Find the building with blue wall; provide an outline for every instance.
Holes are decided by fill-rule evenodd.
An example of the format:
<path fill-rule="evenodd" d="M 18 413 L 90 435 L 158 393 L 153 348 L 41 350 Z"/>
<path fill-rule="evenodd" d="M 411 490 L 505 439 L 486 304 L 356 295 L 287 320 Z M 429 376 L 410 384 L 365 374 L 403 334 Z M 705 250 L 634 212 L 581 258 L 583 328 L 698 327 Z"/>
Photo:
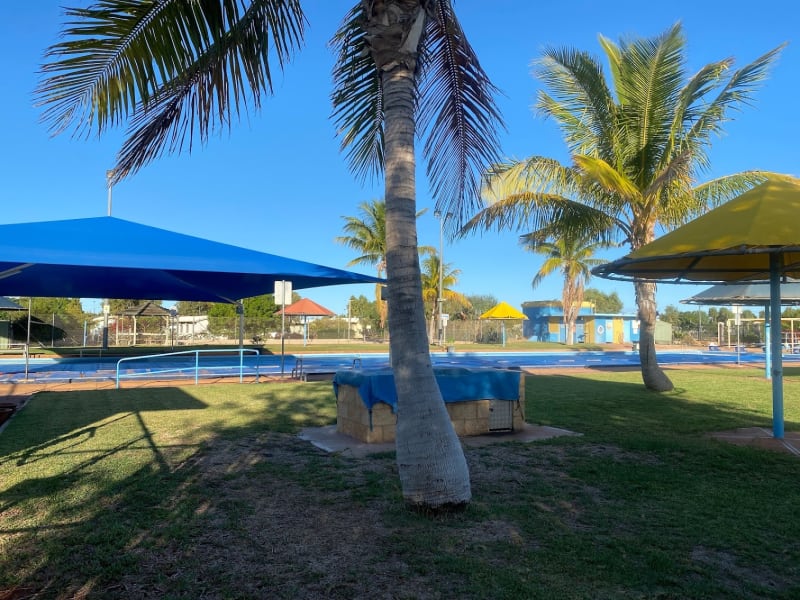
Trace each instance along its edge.
<path fill-rule="evenodd" d="M 575 341 L 598 344 L 605 343 L 625 344 L 639 342 L 639 323 L 638 316 L 634 314 L 600 314 L 594 312 L 594 303 L 584 302 L 581 306 L 576 323 Z M 523 322 L 523 336 L 532 341 L 542 341 L 566 343 L 566 330 L 563 320 L 563 312 L 560 301 L 530 301 L 522 304 L 522 311 L 529 319 Z M 666 323 L 658 322 L 656 329 L 657 343 L 671 343 L 671 327 L 664 327 Z"/>

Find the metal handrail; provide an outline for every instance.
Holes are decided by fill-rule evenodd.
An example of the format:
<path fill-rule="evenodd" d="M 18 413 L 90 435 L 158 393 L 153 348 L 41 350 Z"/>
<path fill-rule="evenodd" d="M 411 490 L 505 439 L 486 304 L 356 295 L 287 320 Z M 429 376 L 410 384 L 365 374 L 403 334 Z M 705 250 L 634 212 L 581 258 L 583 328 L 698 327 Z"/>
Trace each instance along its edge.
<path fill-rule="evenodd" d="M 121 363 L 126 362 L 180 355 L 195 355 L 195 363 L 193 368 L 195 375 L 195 385 L 199 384 L 199 359 L 201 353 L 210 354 L 226 353 L 239 355 L 239 381 L 243 383 L 244 361 L 244 353 L 250 353 L 260 357 L 260 350 L 248 348 L 236 348 L 234 349 L 227 349 L 189 350 L 157 354 L 127 357 L 118 360 L 116 366 L 116 389 L 120 388 L 120 381 L 122 377 L 135 378 L 140 376 L 135 374 L 127 375 L 120 374 L 120 367 Z M 163 369 L 156 373 L 162 373 L 183 372 L 189 370 L 186 366 L 174 369 Z M 255 373 L 257 383 L 259 380 L 259 364 L 256 360 Z M 149 375 L 154 374 L 151 371 Z"/>

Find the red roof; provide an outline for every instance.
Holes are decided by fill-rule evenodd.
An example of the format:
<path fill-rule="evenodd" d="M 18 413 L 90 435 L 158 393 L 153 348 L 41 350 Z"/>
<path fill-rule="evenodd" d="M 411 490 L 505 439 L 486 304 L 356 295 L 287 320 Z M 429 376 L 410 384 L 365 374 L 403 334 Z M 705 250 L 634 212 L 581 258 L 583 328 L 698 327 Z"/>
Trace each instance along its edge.
<path fill-rule="evenodd" d="M 283 312 L 287 315 L 292 316 L 334 316 L 335 313 L 307 298 L 303 298 L 298 301 L 286 307 Z M 281 314 L 282 310 L 277 313 Z"/>

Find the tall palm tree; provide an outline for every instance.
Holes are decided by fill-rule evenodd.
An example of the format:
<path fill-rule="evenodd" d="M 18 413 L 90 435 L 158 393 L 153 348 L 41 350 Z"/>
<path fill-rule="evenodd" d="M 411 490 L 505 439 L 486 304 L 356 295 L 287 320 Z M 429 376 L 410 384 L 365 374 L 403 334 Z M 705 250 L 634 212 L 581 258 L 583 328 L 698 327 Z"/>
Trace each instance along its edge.
<path fill-rule="evenodd" d="M 463 217 L 478 198 L 481 166 L 496 161 L 497 127 L 502 123 L 493 98 L 495 92 L 457 20 L 450 0 L 359 0 L 346 15 L 332 42 L 337 54 L 334 72 L 333 117 L 352 169 L 361 177 L 383 174 L 386 204 L 386 269 L 388 282 L 390 343 L 398 400 L 397 461 L 404 500 L 415 507 L 434 508 L 465 505 L 471 498 L 469 474 L 461 446 L 451 426 L 433 372 L 427 341 L 417 252 L 415 136 L 419 133 L 425 137 L 426 167 L 438 209 Z M 98 134 L 126 121 L 130 128 L 115 165 L 112 184 L 136 171 L 164 153 L 190 148 L 196 135 L 204 143 L 212 131 L 227 128 L 247 102 L 260 108 L 262 97 L 272 93 L 272 67 L 283 68 L 302 45 L 306 20 L 299 0 L 229 0 L 193 2 L 182 0 L 100 0 L 87 8 L 68 9 L 63 39 L 47 51 L 37 100 L 46 106 L 43 115 L 53 131 L 96 129 Z"/>
<path fill-rule="evenodd" d="M 658 231 L 670 230 L 762 180 L 764 172 L 744 172 L 698 183 L 701 173 L 709 167 L 707 150 L 732 111 L 748 103 L 780 50 L 780 46 L 732 73 L 733 59 L 726 59 L 703 66 L 692 77 L 686 74 L 686 42 L 679 23 L 653 39 L 634 39 L 616 44 L 601 35 L 600 42 L 609 63 L 610 81 L 605 78 L 600 62 L 587 53 L 570 48 L 546 50 L 535 71 L 544 85 L 536 105 L 540 113 L 557 121 L 573 158 L 569 166 L 541 156 L 494 165 L 487 176 L 486 199 L 488 203 L 461 231 L 508 229 L 584 233 L 598 240 L 618 240 L 634 250 L 653 240 Z M 643 380 L 647 388 L 662 391 L 673 389 L 671 382 L 657 364 L 654 341 L 656 307 L 654 283 L 639 281 L 634 283 L 640 323 L 640 354 Z"/>
<path fill-rule="evenodd" d="M 442 263 L 440 254 L 433 248 L 425 250 L 426 257 L 423 261 L 421 275 L 423 300 L 428 308 L 427 312 L 430 316 L 429 325 L 429 339 L 433 340 L 436 336 L 436 321 L 437 309 L 436 304 L 439 298 L 440 272 L 441 270 L 442 299 L 453 302 L 459 306 L 469 309 L 471 305 L 466 296 L 452 289 L 458 282 L 461 271 L 457 269 L 452 269 L 450 263 Z"/>
<path fill-rule="evenodd" d="M 563 276 L 562 305 L 567 344 L 574 344 L 575 325 L 583 300 L 585 285 L 591 276 L 591 268 L 604 262 L 592 257 L 599 249 L 607 247 L 605 243 L 591 241 L 582 236 L 566 235 L 549 240 L 535 234 L 522 235 L 520 241 L 526 250 L 547 256 L 531 282 L 534 289 L 548 276 L 559 271 Z"/>

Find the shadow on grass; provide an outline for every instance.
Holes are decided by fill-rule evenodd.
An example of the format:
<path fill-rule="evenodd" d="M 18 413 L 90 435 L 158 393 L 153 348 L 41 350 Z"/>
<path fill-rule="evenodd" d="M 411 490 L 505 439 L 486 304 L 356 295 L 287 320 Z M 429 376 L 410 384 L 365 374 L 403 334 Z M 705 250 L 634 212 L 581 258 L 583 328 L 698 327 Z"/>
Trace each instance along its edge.
<path fill-rule="evenodd" d="M 19 452 L 39 452 L 48 446 L 55 445 L 61 446 L 77 443 L 82 439 L 95 437 L 98 429 L 113 423 L 115 419 L 141 412 L 150 412 L 184 410 L 198 410 L 206 408 L 206 404 L 174 387 L 165 392 L 159 388 L 155 388 L 145 394 L 138 390 L 103 390 L 60 392 L 42 392 L 34 396 L 23 409 L 18 412 L 0 439 L 0 468 L 9 455 Z"/>
<path fill-rule="evenodd" d="M 537 374 L 526 379 L 527 421 L 560 427 L 590 435 L 604 436 L 610 434 L 619 437 L 646 439 L 656 436 L 669 436 L 706 433 L 743 427 L 771 427 L 771 382 L 762 379 L 700 371 L 692 373 L 685 371 L 669 372 L 676 389 L 668 393 L 651 392 L 643 386 L 638 371 L 600 373 L 583 376 Z M 797 421 L 787 419 L 786 426 L 797 426 Z M 791 402 L 795 395 L 792 391 L 786 399 Z"/>
<path fill-rule="evenodd" d="M 0 598 L 5 594 L 42 597 L 133 597 L 124 589 L 112 584 L 130 576 L 151 549 L 175 545 L 175 552 L 181 552 L 183 541 L 197 536 L 215 489 L 208 489 L 200 464 L 210 459 L 204 450 L 213 444 L 227 448 L 220 463 L 225 479 L 242 477 L 270 451 L 252 455 L 249 444 L 264 445 L 263 439 L 316 423 L 331 422 L 332 391 L 329 384 L 291 384 L 271 386 L 237 386 L 229 384 L 194 388 L 155 388 L 42 393 L 34 397 L 0 436 L 0 471 L 6 475 L 0 483 Z M 296 440 L 295 454 L 303 461 L 318 460 L 316 448 Z"/>

